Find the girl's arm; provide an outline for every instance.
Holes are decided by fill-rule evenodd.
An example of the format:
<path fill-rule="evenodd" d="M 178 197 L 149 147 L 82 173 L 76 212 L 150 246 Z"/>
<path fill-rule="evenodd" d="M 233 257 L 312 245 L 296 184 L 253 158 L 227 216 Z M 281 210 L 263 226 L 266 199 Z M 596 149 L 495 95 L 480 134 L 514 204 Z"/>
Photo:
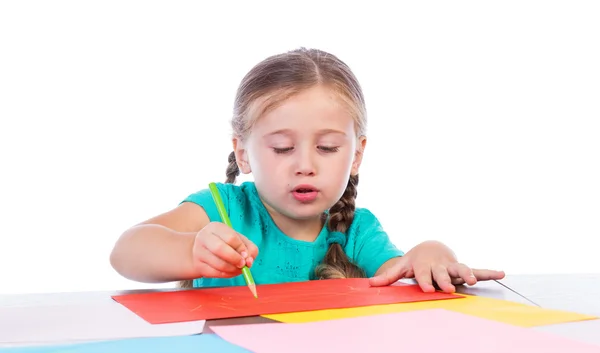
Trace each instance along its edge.
<path fill-rule="evenodd" d="M 178 281 L 197 277 L 193 263 L 193 248 L 196 234 L 210 222 L 209 218 L 203 208 L 194 203 L 184 202 L 174 209 L 143 222 L 126 230 L 118 239 L 110 255 L 110 262 L 113 268 L 121 275 L 134 281 L 150 283 Z"/>

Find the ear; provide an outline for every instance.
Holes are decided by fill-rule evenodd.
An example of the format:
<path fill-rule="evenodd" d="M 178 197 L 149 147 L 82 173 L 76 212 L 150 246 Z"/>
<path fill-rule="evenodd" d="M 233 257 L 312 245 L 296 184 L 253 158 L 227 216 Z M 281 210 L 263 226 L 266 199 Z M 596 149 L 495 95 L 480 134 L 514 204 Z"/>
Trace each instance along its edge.
<path fill-rule="evenodd" d="M 233 145 L 234 152 L 236 157 L 236 162 L 241 173 L 246 174 L 251 173 L 251 169 L 248 160 L 247 152 L 245 148 L 244 143 L 238 137 L 234 137 L 232 141 Z"/>
<path fill-rule="evenodd" d="M 361 164 L 364 153 L 364 152 L 366 145 L 366 136 L 360 136 L 357 145 L 354 160 L 352 165 L 351 174 L 352 175 L 357 175 Z"/>

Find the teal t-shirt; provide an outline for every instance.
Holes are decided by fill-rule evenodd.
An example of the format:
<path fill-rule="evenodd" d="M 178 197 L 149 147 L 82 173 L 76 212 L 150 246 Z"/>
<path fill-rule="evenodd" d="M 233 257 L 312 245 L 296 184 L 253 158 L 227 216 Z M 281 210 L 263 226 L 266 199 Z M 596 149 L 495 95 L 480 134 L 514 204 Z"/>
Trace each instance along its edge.
<path fill-rule="evenodd" d="M 315 267 L 321 263 L 327 251 L 327 238 L 329 231 L 325 225 L 314 242 L 298 240 L 286 236 L 276 225 L 259 197 L 254 182 L 245 182 L 240 185 L 217 183 L 226 210 L 234 229 L 244 235 L 258 247 L 259 253 L 252 266 L 251 271 L 256 284 L 267 284 L 305 281 L 315 279 L 314 274 Z M 402 251 L 395 247 L 377 219 L 370 211 L 364 208 L 356 208 L 353 222 L 347 233 L 347 240 L 344 250 L 350 260 L 363 269 L 368 277 L 372 277 L 383 263 L 392 258 L 405 255 Z M 194 202 L 203 208 L 211 221 L 222 221 L 208 188 L 188 196 L 183 202 Z M 193 281 L 194 287 L 208 287 L 245 285 L 243 275 L 230 278 L 200 278 Z"/>

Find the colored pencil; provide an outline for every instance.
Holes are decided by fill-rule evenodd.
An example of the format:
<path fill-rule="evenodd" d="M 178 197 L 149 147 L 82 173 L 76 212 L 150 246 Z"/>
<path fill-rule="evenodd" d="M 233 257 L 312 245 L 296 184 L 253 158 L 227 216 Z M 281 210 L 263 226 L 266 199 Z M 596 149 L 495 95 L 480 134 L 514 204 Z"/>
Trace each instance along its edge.
<path fill-rule="evenodd" d="M 220 216 L 223 222 L 228 226 L 233 229 L 232 225 L 226 211 L 221 197 L 217 187 L 214 182 L 209 184 L 209 188 L 214 201 L 217 207 Z M 249 268 L 245 264 L 242 269 L 242 273 L 246 283 L 255 298 L 257 298 L 257 294 L 256 287 L 255 283 Z"/>

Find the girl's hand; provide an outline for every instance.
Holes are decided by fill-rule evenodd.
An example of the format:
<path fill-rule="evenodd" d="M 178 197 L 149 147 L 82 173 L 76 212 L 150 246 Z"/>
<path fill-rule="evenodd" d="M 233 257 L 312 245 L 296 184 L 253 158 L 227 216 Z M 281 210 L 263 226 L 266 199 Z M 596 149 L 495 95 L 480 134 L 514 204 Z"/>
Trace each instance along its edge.
<path fill-rule="evenodd" d="M 252 242 L 223 223 L 217 222 L 211 222 L 198 232 L 195 238 L 193 246 L 192 255 L 193 268 L 198 275 L 202 277 L 233 277 L 241 274 L 241 269 L 244 265 L 251 267 L 254 260 L 258 253 L 258 249 Z"/>
<path fill-rule="evenodd" d="M 433 286 L 434 281 L 442 291 L 450 293 L 455 292 L 455 285 L 464 284 L 473 285 L 478 281 L 500 279 L 504 278 L 505 272 L 481 269 L 472 269 L 465 265 L 458 262 L 453 252 L 446 246 L 438 242 L 429 241 L 417 245 L 402 257 L 394 259 L 383 265 L 376 275 L 370 279 L 371 286 L 382 286 L 391 284 L 402 278 L 414 278 L 420 286 L 424 292 L 432 292 L 437 289 Z"/>

